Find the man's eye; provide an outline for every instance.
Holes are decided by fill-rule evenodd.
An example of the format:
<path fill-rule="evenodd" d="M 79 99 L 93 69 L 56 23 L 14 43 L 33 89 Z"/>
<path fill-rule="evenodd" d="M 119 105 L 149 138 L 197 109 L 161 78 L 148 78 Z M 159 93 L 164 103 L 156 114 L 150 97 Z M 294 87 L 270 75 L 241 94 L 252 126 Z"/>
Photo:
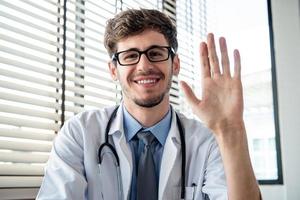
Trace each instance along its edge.
<path fill-rule="evenodd" d="M 134 60 L 138 58 L 140 56 L 136 53 L 127 53 L 123 55 L 122 58 L 124 60 Z"/>
<path fill-rule="evenodd" d="M 148 56 L 151 58 L 155 58 L 153 59 L 157 58 L 161 58 L 165 56 L 164 55 L 163 52 L 159 51 L 150 51 L 148 54 Z"/>

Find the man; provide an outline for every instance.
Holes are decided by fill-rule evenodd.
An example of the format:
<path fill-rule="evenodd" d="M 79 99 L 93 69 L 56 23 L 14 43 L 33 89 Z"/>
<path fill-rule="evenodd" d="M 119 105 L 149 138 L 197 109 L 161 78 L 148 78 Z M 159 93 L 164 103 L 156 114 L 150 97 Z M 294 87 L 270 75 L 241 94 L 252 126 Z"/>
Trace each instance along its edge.
<path fill-rule="evenodd" d="M 204 122 L 205 126 L 195 120 L 189 120 L 184 116 L 175 112 L 169 101 L 169 93 L 173 75 L 178 75 L 180 68 L 180 63 L 177 51 L 176 29 L 168 17 L 159 11 L 142 9 L 138 10 L 133 9 L 122 12 L 108 21 L 105 36 L 105 46 L 111 58 L 108 64 L 112 78 L 120 83 L 123 95 L 123 100 L 120 106 L 81 113 L 67 122 L 55 140 L 52 152 L 45 172 L 45 176 L 37 199 L 146 199 L 230 199 L 260 199 L 260 194 L 251 164 L 247 144 L 246 133 L 243 120 L 243 103 L 240 58 L 238 51 L 234 50 L 234 72 L 231 76 L 225 38 L 220 38 L 221 63 L 217 56 L 213 34 L 208 34 L 207 41 L 200 44 L 200 55 L 201 61 L 203 94 L 201 100 L 196 97 L 189 86 L 184 82 L 180 83 L 190 105 L 195 114 Z"/>

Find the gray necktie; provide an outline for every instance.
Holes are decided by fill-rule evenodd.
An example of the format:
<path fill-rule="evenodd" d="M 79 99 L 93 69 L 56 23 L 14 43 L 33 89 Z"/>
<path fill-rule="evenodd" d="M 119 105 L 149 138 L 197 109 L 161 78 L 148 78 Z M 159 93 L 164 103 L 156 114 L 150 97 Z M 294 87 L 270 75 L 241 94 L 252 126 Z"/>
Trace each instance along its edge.
<path fill-rule="evenodd" d="M 151 145 L 155 144 L 155 140 L 156 140 L 153 134 L 149 131 L 147 132 L 141 132 L 137 134 L 138 138 L 143 141 L 145 145 L 139 159 L 137 178 L 137 200 L 157 200 L 158 198 L 158 189 L 154 163 L 153 156 L 151 150 Z"/>

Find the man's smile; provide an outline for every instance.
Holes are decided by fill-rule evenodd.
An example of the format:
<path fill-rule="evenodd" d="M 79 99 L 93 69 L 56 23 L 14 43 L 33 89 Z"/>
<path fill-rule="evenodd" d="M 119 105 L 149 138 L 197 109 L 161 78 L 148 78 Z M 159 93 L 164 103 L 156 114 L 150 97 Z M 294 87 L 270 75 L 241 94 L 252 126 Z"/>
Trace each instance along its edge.
<path fill-rule="evenodd" d="M 160 75 L 150 75 L 146 76 L 138 76 L 133 79 L 133 81 L 137 84 L 141 86 L 147 87 L 151 87 L 155 85 L 160 81 L 162 76 Z"/>

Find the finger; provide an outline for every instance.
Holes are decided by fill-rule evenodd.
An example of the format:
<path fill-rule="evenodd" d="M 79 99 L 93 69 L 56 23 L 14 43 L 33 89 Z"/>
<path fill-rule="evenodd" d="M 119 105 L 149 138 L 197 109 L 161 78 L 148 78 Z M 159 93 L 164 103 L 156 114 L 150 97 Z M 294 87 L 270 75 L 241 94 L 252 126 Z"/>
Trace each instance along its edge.
<path fill-rule="evenodd" d="M 191 106 L 192 107 L 193 107 L 200 103 L 201 101 L 197 98 L 189 85 L 184 81 L 180 81 L 180 85 L 185 95 L 188 102 Z"/>
<path fill-rule="evenodd" d="M 210 69 L 210 67 L 208 57 L 208 52 L 206 43 L 202 42 L 200 45 L 200 57 L 201 71 L 202 79 L 206 78 L 211 76 Z"/>
<path fill-rule="evenodd" d="M 241 63 L 240 54 L 238 50 L 234 50 L 234 77 L 240 79 L 241 79 Z"/>
<path fill-rule="evenodd" d="M 217 76 L 220 75 L 220 71 L 218 57 L 216 51 L 215 43 L 214 39 L 214 35 L 211 33 L 209 33 L 207 37 L 207 41 L 208 51 L 209 61 L 211 68 L 213 76 Z"/>
<path fill-rule="evenodd" d="M 224 37 L 221 37 L 219 40 L 220 47 L 221 53 L 221 61 L 222 65 L 223 75 L 230 77 L 231 76 L 230 73 L 230 64 L 228 54 L 227 46 L 226 41 Z"/>

